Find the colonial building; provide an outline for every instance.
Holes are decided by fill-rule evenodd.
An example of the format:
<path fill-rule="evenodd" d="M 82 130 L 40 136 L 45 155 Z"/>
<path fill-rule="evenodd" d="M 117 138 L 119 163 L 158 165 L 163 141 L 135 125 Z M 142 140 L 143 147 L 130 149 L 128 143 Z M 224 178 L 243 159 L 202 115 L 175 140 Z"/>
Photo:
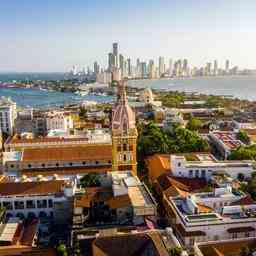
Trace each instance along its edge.
<path fill-rule="evenodd" d="M 132 171 L 136 176 L 137 170 L 136 151 L 137 133 L 135 117 L 135 113 L 134 112 L 129 105 L 126 95 L 124 83 L 119 83 L 118 88 L 118 100 L 113 110 L 112 117 L 112 155 L 113 153 L 112 167 L 113 171 Z"/>

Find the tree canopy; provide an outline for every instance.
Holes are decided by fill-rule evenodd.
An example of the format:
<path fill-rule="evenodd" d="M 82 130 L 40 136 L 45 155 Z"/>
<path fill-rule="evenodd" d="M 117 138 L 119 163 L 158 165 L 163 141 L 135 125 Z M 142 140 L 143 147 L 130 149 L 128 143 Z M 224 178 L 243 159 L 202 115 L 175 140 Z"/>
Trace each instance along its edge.
<path fill-rule="evenodd" d="M 230 160 L 256 160 L 256 145 L 253 145 L 249 146 L 242 146 L 231 152 L 231 153 L 228 158 Z"/>
<path fill-rule="evenodd" d="M 202 122 L 197 118 L 192 116 L 190 116 L 189 120 L 186 126 L 186 128 L 192 131 L 196 131 L 199 130 L 202 126 Z"/>
<path fill-rule="evenodd" d="M 197 132 L 193 131 L 177 126 L 172 129 L 168 130 L 163 130 L 154 124 L 151 122 L 147 124 L 140 124 L 138 128 L 139 133 L 138 142 L 138 155 L 142 160 L 144 156 L 148 156 L 157 153 L 179 153 L 200 152 L 208 150 L 209 148 L 207 141 L 202 138 Z"/>
<path fill-rule="evenodd" d="M 98 174 L 94 173 L 89 173 L 85 174 L 80 180 L 80 183 L 83 188 L 90 187 L 95 187 L 100 186 L 100 182 Z"/>
<path fill-rule="evenodd" d="M 236 138 L 237 136 L 237 139 L 241 140 L 243 143 L 248 144 L 250 143 L 250 139 L 248 135 L 245 130 L 240 129 L 239 132 L 238 131 Z"/>

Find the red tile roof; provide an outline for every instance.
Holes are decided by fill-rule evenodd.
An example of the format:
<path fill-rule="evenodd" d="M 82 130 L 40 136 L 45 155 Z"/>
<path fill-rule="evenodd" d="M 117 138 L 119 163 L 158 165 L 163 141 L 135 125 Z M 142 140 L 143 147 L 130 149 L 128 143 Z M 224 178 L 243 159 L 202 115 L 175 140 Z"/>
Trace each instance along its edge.
<path fill-rule="evenodd" d="M 23 162 L 32 162 L 55 161 L 64 161 L 99 160 L 112 160 L 112 145 L 92 145 L 87 147 L 75 147 L 55 148 L 51 148 L 29 149 L 24 149 L 22 159 Z"/>
<path fill-rule="evenodd" d="M 0 196 L 22 195 L 25 195 L 50 194 L 62 192 L 63 184 L 64 186 L 65 181 L 61 180 L 53 180 L 49 181 L 29 182 L 20 182 L 0 183 Z"/>

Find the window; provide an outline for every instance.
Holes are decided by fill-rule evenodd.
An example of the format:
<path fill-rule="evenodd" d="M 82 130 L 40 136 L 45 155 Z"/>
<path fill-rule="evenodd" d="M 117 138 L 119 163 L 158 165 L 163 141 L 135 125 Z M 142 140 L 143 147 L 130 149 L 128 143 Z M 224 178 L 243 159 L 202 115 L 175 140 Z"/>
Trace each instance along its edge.
<path fill-rule="evenodd" d="M 180 161 L 178 164 L 178 167 L 182 166 L 181 165 Z"/>
<path fill-rule="evenodd" d="M 95 161 L 96 166 L 99 162 L 97 161 Z"/>
<path fill-rule="evenodd" d="M 52 199 L 49 199 L 48 202 L 48 207 L 51 208 L 53 207 L 53 203 Z"/>
<path fill-rule="evenodd" d="M 13 168 L 14 168 L 14 165 L 12 163 L 10 167 Z"/>
<path fill-rule="evenodd" d="M 201 177 L 204 178 L 206 177 L 206 171 L 205 170 L 201 170 Z"/>
<path fill-rule="evenodd" d="M 123 151 L 127 151 L 127 144 L 123 144 Z"/>
<path fill-rule="evenodd" d="M 24 202 L 22 201 L 15 201 L 14 203 L 15 209 L 24 209 Z"/>
<path fill-rule="evenodd" d="M 47 200 L 37 200 L 37 208 L 47 208 Z"/>
<path fill-rule="evenodd" d="M 59 167 L 59 163 L 56 163 L 56 167 Z"/>
<path fill-rule="evenodd" d="M 71 166 L 74 164 L 71 162 L 68 164 Z"/>
<path fill-rule="evenodd" d="M 193 177 L 193 170 L 189 170 L 189 177 Z"/>
<path fill-rule="evenodd" d="M 28 164 L 28 168 L 31 168 L 33 166 L 30 164 Z"/>
<path fill-rule="evenodd" d="M 108 163 L 111 164 L 111 160 L 109 160 Z"/>
<path fill-rule="evenodd" d="M 84 165 L 86 165 L 86 162 L 84 161 L 81 163 Z"/>
<path fill-rule="evenodd" d="M 3 207 L 7 209 L 8 210 L 12 210 L 13 209 L 12 202 L 3 202 Z"/>
<path fill-rule="evenodd" d="M 44 163 L 40 166 L 45 167 L 45 164 Z"/>
<path fill-rule="evenodd" d="M 190 238 L 189 241 L 189 245 L 192 246 L 193 246 L 195 242 L 195 238 Z"/>
<path fill-rule="evenodd" d="M 232 233 L 232 239 L 236 239 L 237 237 L 237 233 Z"/>
<path fill-rule="evenodd" d="M 195 177 L 198 178 L 199 176 L 199 170 L 195 170 Z"/>
<path fill-rule="evenodd" d="M 127 159 L 126 154 L 123 155 L 123 160 L 126 161 Z"/>
<path fill-rule="evenodd" d="M 26 208 L 31 209 L 32 209 L 36 207 L 35 205 L 35 201 L 33 200 L 27 200 L 26 203 Z"/>

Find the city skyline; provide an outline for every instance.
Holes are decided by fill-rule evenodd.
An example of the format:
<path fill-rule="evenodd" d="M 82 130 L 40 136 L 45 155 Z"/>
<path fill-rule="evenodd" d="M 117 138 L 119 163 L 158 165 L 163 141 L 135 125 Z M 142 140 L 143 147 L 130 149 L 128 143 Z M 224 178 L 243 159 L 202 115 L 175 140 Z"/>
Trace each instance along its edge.
<path fill-rule="evenodd" d="M 109 45 L 116 41 L 121 45 L 120 50 L 125 56 L 135 62 L 137 58 L 147 62 L 151 59 L 157 60 L 159 56 L 175 59 L 188 59 L 193 66 L 204 66 L 207 62 L 216 60 L 224 66 L 227 59 L 231 61 L 230 66 L 236 65 L 242 68 L 256 68 L 254 49 L 256 39 L 253 32 L 256 18 L 253 12 L 256 6 L 255 1 L 232 1 L 226 2 L 218 0 L 213 3 L 202 1 L 153 1 L 149 3 L 145 1 L 124 3 L 113 1 L 104 4 L 99 1 L 87 2 L 76 0 L 72 7 L 68 1 L 54 2 L 50 1 L 38 2 L 28 0 L 21 2 L 15 0 L 10 3 L 0 3 L 1 14 L 0 21 L 2 25 L 0 31 L 2 36 L 0 44 L 0 71 L 35 72 L 48 72 L 65 71 L 74 64 L 82 66 L 92 66 L 96 60 L 102 67 L 107 67 L 107 54 L 109 50 Z"/>

